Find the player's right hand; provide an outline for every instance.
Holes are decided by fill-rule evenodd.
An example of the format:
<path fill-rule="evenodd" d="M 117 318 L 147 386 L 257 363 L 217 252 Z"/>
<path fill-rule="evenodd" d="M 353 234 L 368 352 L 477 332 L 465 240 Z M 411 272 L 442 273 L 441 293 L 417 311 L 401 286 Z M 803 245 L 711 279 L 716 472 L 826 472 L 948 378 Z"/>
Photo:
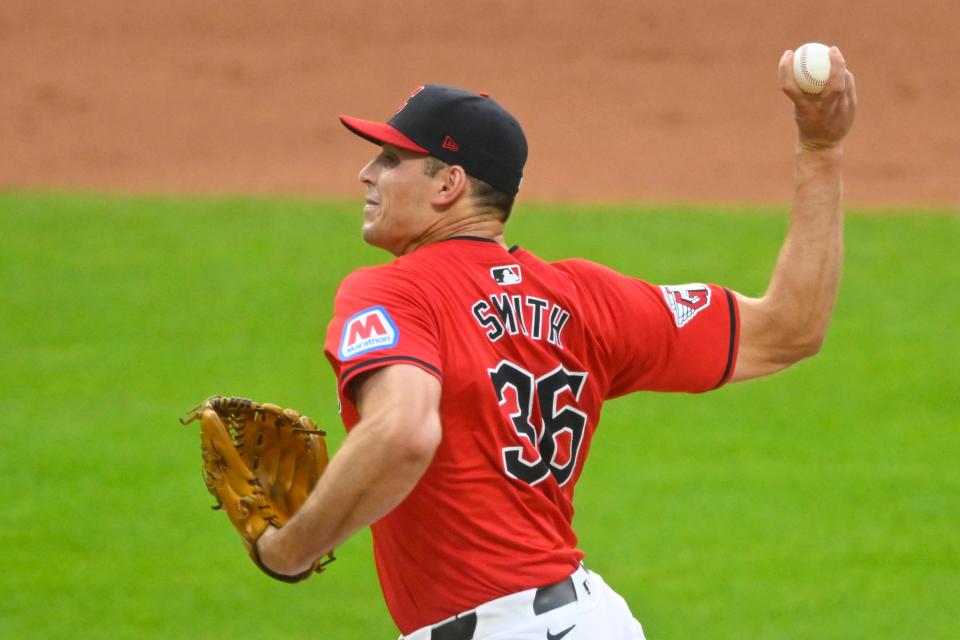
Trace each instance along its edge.
<path fill-rule="evenodd" d="M 847 68 L 842 54 L 837 47 L 830 47 L 831 71 L 826 85 L 821 94 L 806 94 L 798 87 L 793 76 L 793 51 L 786 51 L 779 62 L 779 78 L 782 91 L 794 102 L 796 123 L 798 128 L 798 142 L 803 149 L 810 150 L 830 149 L 839 146 L 853 124 L 857 101 L 854 76 Z"/>

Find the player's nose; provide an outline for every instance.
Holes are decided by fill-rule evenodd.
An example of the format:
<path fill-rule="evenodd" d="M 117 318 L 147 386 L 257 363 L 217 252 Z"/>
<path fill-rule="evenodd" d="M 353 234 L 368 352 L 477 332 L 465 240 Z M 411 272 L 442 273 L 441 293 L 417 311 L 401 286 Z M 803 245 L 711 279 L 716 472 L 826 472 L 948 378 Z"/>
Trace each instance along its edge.
<path fill-rule="evenodd" d="M 376 158 L 367 163 L 359 172 L 358 177 L 361 182 L 365 184 L 371 185 L 375 184 L 375 179 L 376 175 L 375 168 Z"/>

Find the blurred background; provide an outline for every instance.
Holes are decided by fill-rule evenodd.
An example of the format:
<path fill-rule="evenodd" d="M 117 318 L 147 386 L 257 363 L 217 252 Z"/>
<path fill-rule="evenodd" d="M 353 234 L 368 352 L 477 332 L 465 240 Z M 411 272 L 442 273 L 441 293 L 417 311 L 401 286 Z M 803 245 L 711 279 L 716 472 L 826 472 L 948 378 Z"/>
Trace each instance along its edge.
<path fill-rule="evenodd" d="M 776 70 L 782 52 L 809 41 L 840 45 L 857 77 L 862 106 L 849 144 L 847 180 L 849 202 L 864 204 L 960 204 L 960 122 L 954 115 L 960 96 L 960 74 L 950 71 L 960 55 L 955 4 L 945 0 L 772 3 L 761 0 L 676 2 L 500 0 L 464 2 L 370 0 L 362 3 L 244 0 L 213 2 L 132 0 L 5 0 L 0 7 L 0 186 L 63 186 L 130 191 L 222 192 L 356 195 L 356 174 L 370 150 L 345 133 L 335 115 L 342 113 L 385 120 L 420 83 L 441 82 L 487 91 L 516 114 L 527 130 L 531 149 L 523 196 L 541 199 L 779 202 L 789 199 L 793 136 L 789 102 L 779 93 Z"/>
<path fill-rule="evenodd" d="M 327 428 L 334 450 L 342 440 L 332 372 L 320 352 L 336 286 L 351 270 L 391 258 L 359 242 L 360 169 L 375 149 L 341 127 L 337 113 L 383 120 L 422 82 L 442 82 L 488 91 L 523 122 L 532 148 L 522 192 L 508 238 L 550 260 L 581 256 L 657 283 L 715 281 L 750 295 L 762 294 L 785 231 L 792 186 L 794 130 L 789 102 L 779 92 L 775 67 L 784 50 L 812 40 L 841 46 L 856 77 L 861 107 L 847 146 L 847 258 L 835 317 L 823 353 L 780 375 L 702 395 L 639 394 L 608 404 L 577 494 L 575 523 L 588 563 L 626 598 L 651 639 L 956 638 L 960 593 L 960 352 L 959 327 L 960 143 L 955 2 L 810 2 L 793 5 L 759 2 L 376 1 L 350 4 L 245 0 L 210 2 L 3 0 L 0 4 L 0 400 L 8 418 L 0 433 L 0 468 L 9 493 L 0 527 L 0 638 L 390 638 L 398 635 L 380 598 L 367 532 L 346 543 L 328 572 L 295 587 L 267 580 L 247 559 L 237 536 L 202 485 L 198 430 L 175 420 L 209 394 L 236 394 L 297 408 Z"/>

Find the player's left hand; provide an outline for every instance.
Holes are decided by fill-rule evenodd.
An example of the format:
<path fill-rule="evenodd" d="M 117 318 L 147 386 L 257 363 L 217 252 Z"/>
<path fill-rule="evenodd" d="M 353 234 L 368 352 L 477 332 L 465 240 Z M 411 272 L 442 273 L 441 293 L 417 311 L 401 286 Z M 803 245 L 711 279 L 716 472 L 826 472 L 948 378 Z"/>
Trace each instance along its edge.
<path fill-rule="evenodd" d="M 334 557 L 331 551 L 327 560 L 319 560 L 289 572 L 278 559 L 276 545 L 263 544 L 269 555 L 265 563 L 261 557 L 260 539 L 271 540 L 282 526 L 299 510 L 326 467 L 328 458 L 323 431 L 317 429 L 314 421 L 294 410 L 267 403 L 257 403 L 244 398 L 213 396 L 190 413 L 183 425 L 200 419 L 204 480 L 206 487 L 217 500 L 215 508 L 224 510 L 241 537 L 253 562 L 272 578 L 287 582 L 297 582 L 320 570 Z"/>
<path fill-rule="evenodd" d="M 803 149 L 813 151 L 835 148 L 840 145 L 853 124 L 857 102 L 854 75 L 847 69 L 844 57 L 837 47 L 830 47 L 831 70 L 824 90 L 819 94 L 804 93 L 797 85 L 793 76 L 793 51 L 786 51 L 779 62 L 779 78 L 782 90 L 794 103 L 799 143 Z"/>

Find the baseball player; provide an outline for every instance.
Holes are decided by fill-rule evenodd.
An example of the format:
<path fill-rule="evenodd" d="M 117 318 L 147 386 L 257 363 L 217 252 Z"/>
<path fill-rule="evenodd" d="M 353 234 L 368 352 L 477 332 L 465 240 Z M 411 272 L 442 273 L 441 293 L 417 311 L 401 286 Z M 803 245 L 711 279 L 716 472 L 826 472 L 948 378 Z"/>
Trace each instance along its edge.
<path fill-rule="evenodd" d="M 347 438 L 300 511 L 283 528 L 267 530 L 257 546 L 261 560 L 279 574 L 298 574 L 362 527 L 372 526 L 376 563 L 386 603 L 404 638 L 411 640 L 479 640 L 489 638 L 525 640 L 643 639 L 643 630 L 622 598 L 585 566 L 572 525 L 574 488 L 588 456 L 604 400 L 639 390 L 703 392 L 728 383 L 772 374 L 818 351 L 832 311 L 841 267 L 841 143 L 852 123 L 856 98 L 853 80 L 838 49 L 833 49 L 830 82 L 821 96 L 802 95 L 793 81 L 791 51 L 780 62 L 780 85 L 795 106 L 798 134 L 795 196 L 788 234 L 765 296 L 752 299 L 715 284 L 653 285 L 582 259 L 546 262 L 527 249 L 506 244 L 503 231 L 520 184 L 528 149 L 520 124 L 491 97 L 441 85 L 423 85 L 386 124 L 341 115 L 345 127 L 381 147 L 358 175 L 365 188 L 363 239 L 396 255 L 395 262 L 354 272 L 339 287 L 324 350 L 337 376 Z"/>

